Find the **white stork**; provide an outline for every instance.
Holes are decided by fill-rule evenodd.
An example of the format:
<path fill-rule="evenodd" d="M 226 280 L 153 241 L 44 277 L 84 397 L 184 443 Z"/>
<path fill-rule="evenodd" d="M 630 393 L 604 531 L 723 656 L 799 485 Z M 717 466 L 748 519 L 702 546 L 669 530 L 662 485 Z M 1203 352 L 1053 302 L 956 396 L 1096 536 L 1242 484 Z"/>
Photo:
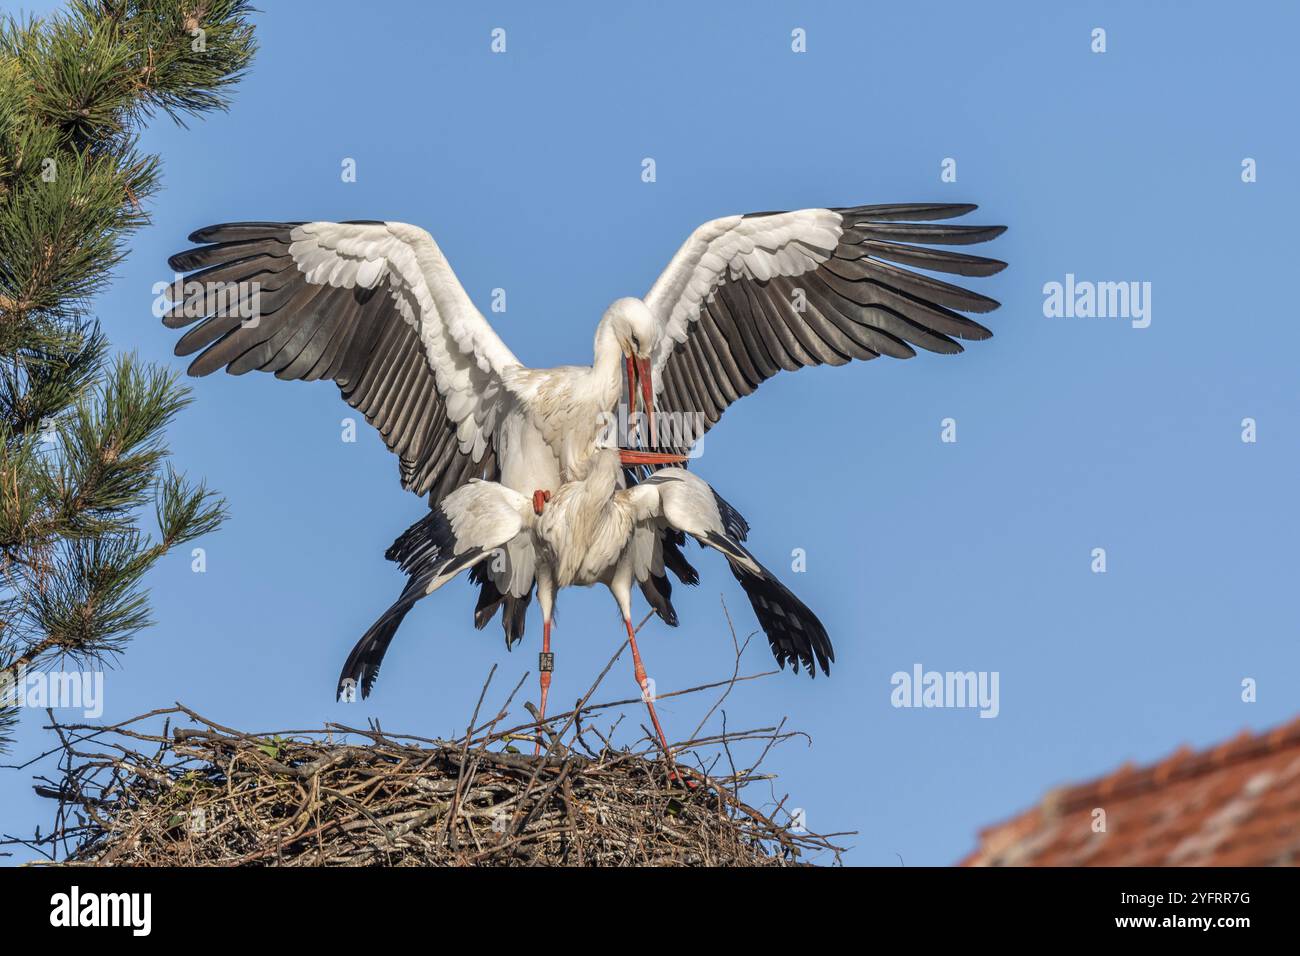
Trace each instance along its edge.
<path fill-rule="evenodd" d="M 945 224 L 977 208 L 968 204 L 895 204 L 730 216 L 705 223 L 691 234 L 643 299 L 623 298 L 612 304 L 597 325 L 592 365 L 532 370 L 522 365 L 472 303 L 432 237 L 419 227 L 393 222 L 230 223 L 197 230 L 190 240 L 205 244 L 168 260 L 179 274 L 162 321 L 174 329 L 202 320 L 178 341 L 177 355 L 197 354 L 189 373 L 269 371 L 284 379 L 332 379 L 399 457 L 402 484 L 435 505 L 472 478 L 482 478 L 532 498 L 535 514 L 564 483 L 583 480 L 626 379 L 631 412 L 640 391 L 650 420 L 651 444 L 660 445 L 653 418 L 657 411 L 699 423 L 694 431 L 673 430 L 664 447 L 677 453 L 716 422 L 725 408 L 779 370 L 888 356 L 910 358 L 916 347 L 945 354 L 962 351 L 958 339 L 986 339 L 992 333 L 961 312 L 988 313 L 997 301 L 908 268 L 967 276 L 992 276 L 1005 262 L 934 247 L 980 243 L 1002 234 L 1004 227 Z M 534 537 L 521 531 L 503 545 L 509 560 L 476 566 L 470 576 L 482 587 L 474 621 L 481 628 L 500 608 L 508 646 L 522 638 L 527 605 L 538 579 Z M 663 563 L 638 582 L 661 619 L 676 624 L 665 566 L 690 584 L 695 573 L 676 548 L 681 536 L 670 528 L 659 545 Z M 551 608 L 543 602 L 543 647 L 549 651 Z M 403 536 L 388 553 L 401 557 Z"/>
<path fill-rule="evenodd" d="M 482 563 L 520 534 L 532 535 L 537 552 L 537 589 L 539 602 L 548 618 L 559 588 L 605 584 L 614 596 L 623 619 L 632 656 L 634 674 L 665 757 L 671 760 L 671 751 L 657 715 L 631 617 L 632 582 L 645 582 L 654 572 L 657 545 L 665 530 L 688 535 L 723 554 L 748 597 L 779 665 L 828 672 L 835 655 L 829 637 L 817 617 L 742 545 L 750 529 L 745 519 L 698 476 L 679 467 L 663 468 L 631 488 L 621 488 L 626 455 L 614 447 L 595 452 L 586 479 L 564 483 L 549 499 L 539 516 L 531 498 L 499 483 L 473 480 L 447 496 L 399 538 L 388 553 L 410 577 L 398 599 L 357 642 L 340 673 L 340 692 L 350 683 L 368 693 L 399 623 L 414 604 L 466 569 Z M 551 664 L 546 647 L 538 715 L 545 718 Z"/>

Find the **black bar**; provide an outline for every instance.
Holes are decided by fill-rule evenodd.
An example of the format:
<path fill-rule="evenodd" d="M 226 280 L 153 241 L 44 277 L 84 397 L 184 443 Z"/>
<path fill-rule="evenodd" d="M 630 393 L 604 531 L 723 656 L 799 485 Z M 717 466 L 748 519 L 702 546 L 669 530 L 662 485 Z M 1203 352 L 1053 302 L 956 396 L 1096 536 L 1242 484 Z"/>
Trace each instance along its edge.
<path fill-rule="evenodd" d="M 256 927 L 259 945 L 278 939 L 334 945 L 352 935 L 372 938 L 390 916 L 408 931 L 423 919 L 459 922 L 477 912 L 498 921 L 508 912 L 548 919 L 566 909 L 586 928 L 608 918 L 625 930 L 630 920 L 647 932 L 662 915 L 672 927 L 683 930 L 687 919 L 704 919 L 703 932 L 717 932 L 733 919 L 753 933 L 764 920 L 814 922 L 820 935 L 839 926 L 863 940 L 889 928 L 912 927 L 925 939 L 1058 941 L 1097 936 L 1158 940 L 1200 936 L 1227 943 L 1259 929 L 1276 933 L 1292 928 L 1299 880 L 1292 869 L 1080 869 L 774 868 L 709 872 L 678 870 L 624 870 L 596 874 L 586 871 L 387 869 L 144 869 L 12 867 L 0 869 L 0 911 L 10 939 L 49 933 L 54 940 L 75 933 L 130 938 L 132 927 L 52 927 L 56 894 L 65 894 L 64 915 L 69 912 L 73 885 L 83 906 L 88 893 L 149 893 L 149 936 L 169 941 L 192 939 L 203 926 Z"/>

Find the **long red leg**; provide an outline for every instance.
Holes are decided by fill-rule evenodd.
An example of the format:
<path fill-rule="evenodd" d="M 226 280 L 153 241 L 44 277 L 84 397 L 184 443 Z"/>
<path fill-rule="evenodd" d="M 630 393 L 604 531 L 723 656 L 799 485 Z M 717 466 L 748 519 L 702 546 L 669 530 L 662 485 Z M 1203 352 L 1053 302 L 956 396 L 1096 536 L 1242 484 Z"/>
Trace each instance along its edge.
<path fill-rule="evenodd" d="M 643 699 L 646 703 L 650 717 L 664 754 L 671 764 L 672 754 L 658 718 L 649 688 L 649 683 L 637 645 L 634 628 L 630 620 L 625 618 L 629 641 L 633 659 L 635 679 L 642 692 Z"/>
<path fill-rule="evenodd" d="M 539 683 L 540 687 L 539 720 L 545 718 L 548 694 L 551 681 L 554 659 L 550 649 L 551 621 L 546 620 L 543 626 L 543 644 L 542 651 L 539 656 Z M 534 755 L 540 754 L 542 736 L 543 732 L 539 725 Z"/>

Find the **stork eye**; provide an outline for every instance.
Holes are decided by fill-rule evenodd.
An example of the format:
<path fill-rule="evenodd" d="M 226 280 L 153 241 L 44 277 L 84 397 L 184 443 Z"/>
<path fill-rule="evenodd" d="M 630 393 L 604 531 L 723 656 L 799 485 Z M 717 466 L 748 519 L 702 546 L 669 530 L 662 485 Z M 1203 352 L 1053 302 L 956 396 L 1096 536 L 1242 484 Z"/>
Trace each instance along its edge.
<path fill-rule="evenodd" d="M 639 339 L 634 333 L 631 337 L 631 342 L 633 346 L 634 351 L 640 351 Z"/>

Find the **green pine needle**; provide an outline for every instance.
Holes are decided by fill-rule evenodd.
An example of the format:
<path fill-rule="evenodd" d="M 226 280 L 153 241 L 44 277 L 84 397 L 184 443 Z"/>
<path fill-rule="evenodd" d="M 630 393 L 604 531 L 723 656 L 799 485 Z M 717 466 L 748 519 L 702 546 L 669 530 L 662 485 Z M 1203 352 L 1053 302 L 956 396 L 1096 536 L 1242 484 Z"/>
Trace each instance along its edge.
<path fill-rule="evenodd" d="M 20 665 L 33 667 L 65 659 L 92 662 L 121 652 L 134 634 L 151 622 L 145 578 L 166 553 L 218 528 L 227 513 L 223 499 L 173 470 L 164 432 L 191 399 L 172 373 L 125 355 L 112 359 L 91 303 L 125 256 L 130 235 L 149 221 L 145 206 L 160 188 L 160 159 L 138 151 L 142 124 L 161 113 L 178 122 L 229 106 L 230 93 L 252 60 L 256 48 L 247 0 L 72 0 L 64 13 L 41 19 L 0 18 L 0 386 L 0 683 Z M 9 745 L 17 714 L 0 696 L 0 751 Z"/>

